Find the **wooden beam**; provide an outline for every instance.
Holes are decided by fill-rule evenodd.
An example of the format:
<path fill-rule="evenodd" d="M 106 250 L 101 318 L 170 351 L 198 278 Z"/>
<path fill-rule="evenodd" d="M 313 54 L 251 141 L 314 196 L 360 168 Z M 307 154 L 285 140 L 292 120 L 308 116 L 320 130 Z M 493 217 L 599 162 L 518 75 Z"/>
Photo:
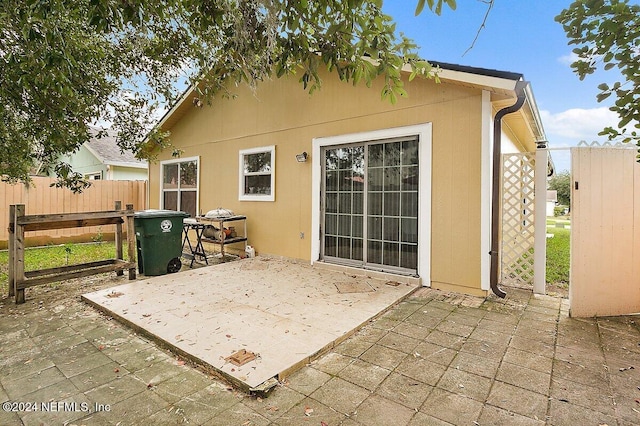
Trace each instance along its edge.
<path fill-rule="evenodd" d="M 135 263 L 118 261 L 115 263 L 82 270 L 41 277 L 32 279 L 27 279 L 19 281 L 16 281 L 16 286 L 18 290 L 24 292 L 24 289 L 30 287 L 48 283 L 83 277 L 103 273 L 112 272 L 125 269 L 130 269 L 132 266 L 135 267 Z"/>
<path fill-rule="evenodd" d="M 19 221 L 25 217 L 25 206 L 22 204 L 15 206 L 15 215 L 14 224 L 15 228 L 14 233 L 14 288 L 15 304 L 25 303 L 25 296 L 24 289 L 20 289 L 18 286 L 18 282 L 25 279 L 24 273 L 25 269 L 24 261 L 25 235 L 24 227 L 18 224 Z"/>
<path fill-rule="evenodd" d="M 23 225 L 34 223 L 53 223 L 59 221 L 74 221 L 88 219 L 110 218 L 127 216 L 135 214 L 133 211 L 125 210 L 118 211 L 107 211 L 91 212 L 69 213 L 63 213 L 39 215 L 30 215 L 21 217 L 18 224 Z"/>
<path fill-rule="evenodd" d="M 134 280 L 136 277 L 136 250 L 137 252 L 135 229 L 134 225 L 133 206 L 132 204 L 126 204 L 127 212 L 132 212 L 126 216 L 127 235 L 128 247 L 128 259 L 133 265 L 128 272 L 129 280 Z"/>
<path fill-rule="evenodd" d="M 15 219 L 16 205 L 10 205 L 9 210 L 8 243 L 8 296 L 11 297 L 15 295 L 15 266 L 14 262 L 15 258 Z"/>
<path fill-rule="evenodd" d="M 38 270 L 28 271 L 25 272 L 25 276 L 27 279 L 56 274 L 70 272 L 85 269 L 98 267 L 108 265 L 115 264 L 117 259 L 106 259 L 102 260 L 84 263 L 51 268 Z"/>
<path fill-rule="evenodd" d="M 121 260 L 123 259 L 122 240 L 122 222 L 116 224 L 115 241 L 116 254 L 116 258 Z M 121 210 L 122 205 L 122 201 L 115 201 L 114 210 Z M 123 271 L 121 269 L 115 273 L 119 276 L 123 275 Z"/>
<path fill-rule="evenodd" d="M 33 231 L 48 230 L 81 227 L 121 224 L 125 221 L 119 216 L 115 217 L 96 218 L 82 219 L 67 219 L 54 221 L 32 222 L 22 225 L 26 231 Z"/>

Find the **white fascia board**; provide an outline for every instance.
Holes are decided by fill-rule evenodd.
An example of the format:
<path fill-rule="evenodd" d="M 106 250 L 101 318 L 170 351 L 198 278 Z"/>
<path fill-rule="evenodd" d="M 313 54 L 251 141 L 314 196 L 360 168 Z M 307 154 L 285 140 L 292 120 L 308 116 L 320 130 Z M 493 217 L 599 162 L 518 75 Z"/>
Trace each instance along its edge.
<path fill-rule="evenodd" d="M 440 80 L 444 80 L 455 81 L 485 88 L 492 88 L 502 90 L 514 91 L 517 81 L 517 80 L 496 77 L 460 71 L 445 69 L 447 68 L 440 68 L 437 74 Z M 413 72 L 409 64 L 405 64 L 401 70 L 409 73 Z"/>
<path fill-rule="evenodd" d="M 157 125 L 157 128 L 161 128 L 165 123 L 182 104 L 186 100 L 188 99 L 190 95 L 194 92 L 195 86 L 193 85 L 188 88 L 167 112 L 166 112 Z"/>
<path fill-rule="evenodd" d="M 525 88 L 526 97 L 530 107 L 532 115 L 539 132 L 543 139 L 546 140 L 546 135 L 538 107 L 532 90 L 530 81 Z"/>
<path fill-rule="evenodd" d="M 439 78 L 442 80 L 449 80 L 461 82 L 481 87 L 492 88 L 513 91 L 517 82 L 518 81 L 496 77 L 450 70 L 445 69 L 441 69 L 438 74 Z"/>

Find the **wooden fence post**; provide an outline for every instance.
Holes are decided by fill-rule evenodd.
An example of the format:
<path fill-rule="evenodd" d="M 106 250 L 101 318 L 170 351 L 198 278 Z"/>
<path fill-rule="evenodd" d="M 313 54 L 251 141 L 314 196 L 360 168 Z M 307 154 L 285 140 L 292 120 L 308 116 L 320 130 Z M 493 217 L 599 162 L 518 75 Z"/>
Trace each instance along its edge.
<path fill-rule="evenodd" d="M 8 238 L 8 296 L 11 297 L 15 295 L 15 267 L 14 263 L 15 259 L 15 214 L 16 210 L 15 205 L 9 205 Z"/>
<path fill-rule="evenodd" d="M 122 223 L 117 223 L 116 226 L 115 239 L 116 255 L 116 259 L 123 260 L 122 239 Z M 115 210 L 117 211 L 121 210 L 122 206 L 122 201 L 115 201 Z M 116 271 L 116 276 L 122 276 L 125 272 L 121 270 Z"/>
<path fill-rule="evenodd" d="M 15 304 L 25 303 L 25 292 L 24 288 L 18 288 L 18 281 L 23 282 L 25 279 L 24 250 L 25 236 L 24 226 L 18 224 L 18 218 L 25 216 L 25 204 L 15 205 L 14 228 L 14 272 Z"/>
<path fill-rule="evenodd" d="M 127 216 L 126 215 L 127 228 L 128 254 L 128 262 L 134 262 L 134 267 L 129 269 L 129 279 L 132 280 L 136 278 L 136 264 L 133 259 L 136 259 L 136 238 L 134 226 L 134 209 L 133 204 L 126 204 Z"/>

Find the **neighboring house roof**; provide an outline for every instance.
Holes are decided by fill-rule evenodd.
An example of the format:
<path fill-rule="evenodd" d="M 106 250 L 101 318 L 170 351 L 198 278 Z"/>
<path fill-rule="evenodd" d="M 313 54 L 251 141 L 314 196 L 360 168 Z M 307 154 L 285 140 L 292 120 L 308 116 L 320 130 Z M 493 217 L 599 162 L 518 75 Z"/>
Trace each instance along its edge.
<path fill-rule="evenodd" d="M 86 142 L 84 145 L 99 161 L 106 165 L 137 168 L 148 168 L 148 163 L 144 160 L 140 160 L 136 158 L 132 151 L 128 150 L 122 151 L 116 142 L 116 138 L 114 132 L 108 132 L 108 135 L 104 136 L 101 138 L 92 137 L 90 141 Z"/>

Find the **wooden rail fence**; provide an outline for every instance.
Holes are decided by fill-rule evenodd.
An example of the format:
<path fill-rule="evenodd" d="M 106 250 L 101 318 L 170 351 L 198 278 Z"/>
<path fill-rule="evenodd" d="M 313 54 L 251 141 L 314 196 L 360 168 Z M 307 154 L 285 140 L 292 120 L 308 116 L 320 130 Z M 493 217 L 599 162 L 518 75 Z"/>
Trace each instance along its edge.
<path fill-rule="evenodd" d="M 136 246 L 134 224 L 134 212 L 132 204 L 127 204 L 126 209 L 122 210 L 120 201 L 115 201 L 115 210 L 111 211 L 34 215 L 25 215 L 25 205 L 11 205 L 9 209 L 9 296 L 15 296 L 15 303 L 24 303 L 25 299 L 24 290 L 29 287 L 47 283 L 115 271 L 119 275 L 124 275 L 124 270 L 128 270 L 130 280 L 136 279 L 136 264 L 135 260 Z M 54 268 L 31 271 L 25 271 L 24 255 L 25 251 L 25 232 L 71 228 L 77 228 L 104 225 L 115 225 L 116 258 Z M 123 224 L 126 224 L 126 232 L 128 244 L 128 261 L 124 261 L 122 245 L 123 239 Z"/>

